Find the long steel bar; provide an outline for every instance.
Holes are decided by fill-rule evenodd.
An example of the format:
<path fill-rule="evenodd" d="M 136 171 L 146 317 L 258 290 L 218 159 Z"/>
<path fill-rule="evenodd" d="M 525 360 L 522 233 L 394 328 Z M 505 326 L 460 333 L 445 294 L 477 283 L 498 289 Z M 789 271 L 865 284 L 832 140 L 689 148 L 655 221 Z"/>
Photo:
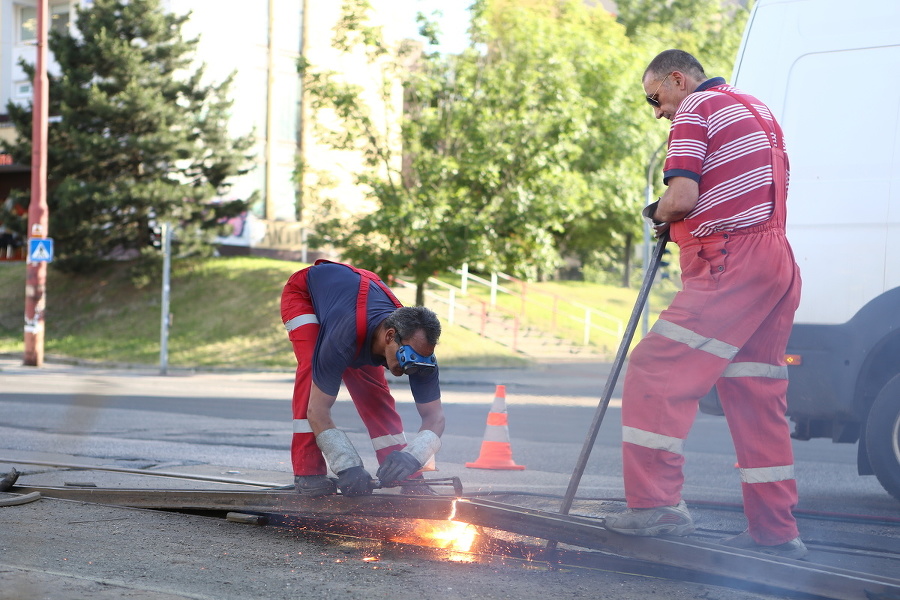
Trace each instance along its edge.
<path fill-rule="evenodd" d="M 17 493 L 40 492 L 44 497 L 138 508 L 167 510 L 272 512 L 305 514 L 411 518 L 445 520 L 452 514 L 452 504 L 455 498 L 448 496 L 410 497 L 394 494 L 381 493 L 359 497 L 328 496 L 317 498 L 302 497 L 295 492 L 261 491 L 169 490 L 26 486 L 14 486 L 10 491 Z"/>
<path fill-rule="evenodd" d="M 455 504 L 454 520 L 505 531 L 610 552 L 633 558 L 779 588 L 839 600 L 867 600 L 871 598 L 900 598 L 900 579 L 896 579 L 819 565 L 810 562 L 768 557 L 764 555 L 691 540 L 682 540 L 619 535 L 605 530 L 599 522 L 589 519 L 532 510 L 481 500 L 460 500 Z"/>
<path fill-rule="evenodd" d="M 6 463 L 53 467 L 63 469 L 98 471 L 133 474 L 160 477 L 186 479 L 192 480 L 270 488 L 276 488 L 283 484 L 255 481 L 194 474 L 131 468 L 84 464 L 12 459 L 0 457 L 0 464 Z"/>
<path fill-rule="evenodd" d="M 656 248 L 646 271 L 644 279 L 616 355 L 612 364 L 612 368 L 606 382 L 601 401 L 598 406 L 572 475 L 559 512 L 563 514 L 568 514 L 572 504 L 592 450 L 615 387 L 618 377 L 623 366 L 643 309 L 662 259 L 669 237 L 667 232 L 660 235 Z M 552 537 L 551 542 L 547 549 L 552 548 Z"/>

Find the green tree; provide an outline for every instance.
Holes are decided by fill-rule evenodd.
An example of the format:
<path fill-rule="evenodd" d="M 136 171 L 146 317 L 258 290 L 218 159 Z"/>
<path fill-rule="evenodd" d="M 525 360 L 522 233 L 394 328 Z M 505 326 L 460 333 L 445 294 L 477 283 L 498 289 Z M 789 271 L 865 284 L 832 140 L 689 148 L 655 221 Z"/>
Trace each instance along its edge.
<path fill-rule="evenodd" d="M 581 33 L 598 38 L 611 29 L 625 43 L 621 27 L 606 13 L 588 10 L 575 1 L 567 3 L 566 19 L 553 21 L 529 11 L 497 11 L 483 1 L 472 6 L 475 45 L 455 57 L 421 52 L 410 71 L 398 67 L 374 30 L 364 26 L 367 3 L 356 1 L 345 4 L 346 17 L 338 28 L 338 47 L 347 51 L 363 45 L 375 64 L 391 65 L 383 90 L 390 90 L 389 77 L 401 77 L 405 88 L 405 113 L 396 117 L 403 125 L 395 138 L 377 131 L 359 89 L 342 82 L 336 74 L 302 65 L 305 87 L 316 110 L 333 111 L 341 127 L 318 133 L 332 148 L 360 150 L 366 159 L 366 171 L 355 175 L 377 201 L 379 209 L 353 223 L 334 222 L 339 227 L 318 227 L 350 259 L 386 273 L 411 273 L 419 285 L 436 271 L 468 261 L 486 269 L 500 269 L 532 279 L 552 273 L 560 263 L 560 250 L 598 195 L 596 173 L 625 154 L 636 141 L 626 122 L 617 142 L 602 140 L 603 131 L 613 130 L 626 109 L 608 105 L 622 98 L 621 74 L 611 83 L 604 81 L 598 66 L 609 76 L 623 57 L 613 42 L 592 50 L 612 56 L 589 56 L 583 49 Z M 595 220 L 609 231 L 618 228 L 614 218 Z M 618 151 L 599 162 L 601 146 Z M 405 158 L 402 170 L 396 155 L 402 148 Z"/>
<path fill-rule="evenodd" d="M 363 152 L 367 167 L 355 176 L 375 200 L 379 209 L 353 222 L 336 221 L 318 229 L 350 259 L 386 274 L 410 273 L 419 285 L 435 272 L 467 261 L 484 270 L 503 270 L 530 280 L 552 274 L 566 257 L 577 257 L 585 268 L 618 272 L 627 286 L 634 239 L 641 233 L 647 160 L 665 138 L 665 131 L 650 117 L 640 84 L 642 70 L 656 52 L 675 43 L 694 50 L 698 33 L 732 35 L 718 47 L 719 57 L 734 51 L 742 24 L 728 23 L 708 0 L 695 0 L 707 10 L 689 6 L 699 32 L 678 21 L 676 31 L 663 43 L 658 33 L 669 23 L 618 20 L 599 6 L 590 7 L 580 0 L 476 0 L 471 8 L 471 46 L 457 56 L 443 56 L 425 51 L 414 58 L 409 50 L 396 61 L 375 30 L 366 25 L 367 2 L 356 0 L 344 4 L 347 17 L 338 28 L 337 46 L 346 51 L 367 47 L 367 55 L 384 70 L 384 92 L 389 91 L 391 78 L 402 80 L 405 91 L 404 113 L 393 117 L 403 124 L 400 131 L 379 133 L 358 88 L 342 83 L 338 75 L 303 64 L 305 88 L 317 110 L 333 111 L 340 126 L 320 134 L 332 147 Z M 434 25 L 423 20 L 423 33 L 436 37 Z"/>
<path fill-rule="evenodd" d="M 299 66 L 304 88 L 317 119 L 314 123 L 316 137 L 331 148 L 359 153 L 363 160 L 362 169 L 352 175 L 355 181 L 377 203 L 378 209 L 366 215 L 353 215 L 353 222 L 348 222 L 338 202 L 328 197 L 329 182 L 317 173 L 320 185 L 304 190 L 304 208 L 319 215 L 315 235 L 310 239 L 313 244 L 331 243 L 341 248 L 344 259 L 377 272 L 384 277 L 402 273 L 410 275 L 417 284 L 417 303 L 423 303 L 424 281 L 436 271 L 446 266 L 448 261 L 462 262 L 466 253 L 460 246 L 449 242 L 455 238 L 447 222 L 451 206 L 440 193 L 424 197 L 420 188 L 412 183 L 403 166 L 402 148 L 410 130 L 403 125 L 402 90 L 399 86 L 406 71 L 406 61 L 416 54 L 416 49 L 407 45 L 394 50 L 387 46 L 379 29 L 368 24 L 369 3 L 364 0 L 345 1 L 333 46 L 346 54 L 363 48 L 370 68 L 379 82 L 375 107 L 365 101 L 363 87 L 347 81 L 335 71 L 318 70 L 301 58 Z M 375 114 L 383 110 L 383 126 L 379 126 Z M 333 128 L 325 124 L 333 120 L 337 123 Z M 320 206 L 311 206 L 315 197 Z"/>
<path fill-rule="evenodd" d="M 732 0 L 670 0 L 663 2 L 651 0 L 617 0 L 618 20 L 626 26 L 626 35 L 640 45 L 646 48 L 649 55 L 647 61 L 660 52 L 670 48 L 680 48 L 696 56 L 709 76 L 730 76 L 750 9 L 752 0 L 739 3 Z"/>
<path fill-rule="evenodd" d="M 95 0 L 90 7 L 77 9 L 76 33 L 50 33 L 49 48 L 60 67 L 60 76 L 50 78 L 50 114 L 60 118 L 49 127 L 48 163 L 50 230 L 56 241 L 55 267 L 65 270 L 86 270 L 108 257 L 150 256 L 151 227 L 162 220 L 176 224 L 180 254 L 207 251 L 224 218 L 238 214 L 246 205 L 245 201 L 215 202 L 215 198 L 228 190 L 230 177 L 246 172 L 251 137 L 230 138 L 227 132 L 229 79 L 219 85 L 203 83 L 203 69 L 191 66 L 198 40 L 184 40 L 180 28 L 189 17 L 164 13 L 158 0 Z M 4 148 L 19 161 L 28 163 L 31 152 L 31 107 L 7 105 L 19 139 Z M 13 222 L 13 215 L 1 215 L 0 221 Z M 33 65 L 22 65 L 32 77 Z"/>
<path fill-rule="evenodd" d="M 566 167 L 570 178 L 578 184 L 556 192 L 558 201 L 566 200 L 567 216 L 564 227 L 554 235 L 556 245 L 562 256 L 578 258 L 581 265 L 597 269 L 628 271 L 631 241 L 641 226 L 637 216 L 642 200 L 643 153 L 654 134 L 652 123 L 644 118 L 646 106 L 637 81 L 643 60 L 643 51 L 627 37 L 625 28 L 600 6 L 589 7 L 579 0 L 492 0 L 484 4 L 489 7 L 487 25 L 491 47 L 509 55 L 508 46 L 530 55 L 526 69 L 568 69 L 568 116 L 575 119 L 577 135 L 569 139 L 578 149 L 570 154 L 571 161 Z"/>

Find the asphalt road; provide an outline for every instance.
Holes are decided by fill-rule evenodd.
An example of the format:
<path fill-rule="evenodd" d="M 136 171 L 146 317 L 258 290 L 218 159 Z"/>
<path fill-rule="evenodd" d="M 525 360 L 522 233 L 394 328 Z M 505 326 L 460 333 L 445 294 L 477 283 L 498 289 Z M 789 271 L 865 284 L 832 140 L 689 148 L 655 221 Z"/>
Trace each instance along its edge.
<path fill-rule="evenodd" d="M 616 589 L 610 598 L 766 598 L 770 596 L 726 588 L 602 573 L 535 572 L 515 565 L 460 565 L 428 557 L 399 555 L 383 558 L 375 571 L 358 556 L 372 549 L 351 549 L 302 534 L 227 526 L 200 517 L 129 511 L 127 517 L 111 515 L 125 509 L 80 505 L 81 517 L 52 517 L 64 501 L 43 500 L 32 505 L 0 509 L 0 598 L 126 597 L 151 598 L 288 598 L 314 590 L 314 597 L 359 598 L 372 596 L 466 598 L 597 597 L 597 589 Z M 83 368 L 51 363 L 36 370 L 12 358 L 0 359 L 0 471 L 15 466 L 29 485 L 56 485 L 87 477 L 103 487 L 198 487 L 192 482 L 93 471 L 85 475 L 3 461 L 26 460 L 105 465 L 249 479 L 281 485 L 292 482 L 289 462 L 291 373 L 197 373 Z M 435 477 L 460 476 L 467 494 L 525 492 L 555 503 L 566 489 L 607 379 L 609 365 L 568 361 L 527 369 L 445 369 L 442 374 L 447 427 Z M 802 512 L 897 518 L 900 506 L 872 478 L 855 475 L 856 447 L 815 440 L 794 443 Z M 687 444 L 685 499 L 698 507 L 710 502 L 740 504 L 740 489 L 732 445 L 723 419 L 700 414 Z M 616 390 L 578 490 L 579 499 L 622 498 L 618 395 Z M 513 459 L 526 470 L 504 471 L 465 468 L 478 457 L 486 419 L 498 385 L 505 385 Z M 342 393 L 335 408 L 335 422 L 350 435 L 372 473 L 375 456 L 349 399 Z M 739 531 L 743 526 L 741 514 L 709 513 L 696 509 L 697 524 Z M 416 431 L 418 419 L 405 382 L 392 382 L 407 432 Z M 220 551 L 223 542 L 248 556 L 228 569 Z M 863 527 L 867 533 L 900 533 L 877 525 Z M 80 527 L 79 521 L 112 524 L 94 528 Z M 287 559 L 301 555 L 330 557 L 326 560 Z"/>

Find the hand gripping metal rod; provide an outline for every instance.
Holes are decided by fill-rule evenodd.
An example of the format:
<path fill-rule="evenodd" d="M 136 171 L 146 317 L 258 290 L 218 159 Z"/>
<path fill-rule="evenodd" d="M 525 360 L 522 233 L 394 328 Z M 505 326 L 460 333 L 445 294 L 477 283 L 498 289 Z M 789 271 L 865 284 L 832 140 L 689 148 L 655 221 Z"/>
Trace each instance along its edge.
<path fill-rule="evenodd" d="M 662 259 L 669 237 L 667 232 L 663 232 L 660 236 L 647 270 L 629 321 L 612 366 L 612 371 L 608 377 L 601 401 L 595 413 L 591 426 L 567 489 L 560 511 L 561 514 L 568 514 L 604 417 L 620 372 L 623 366 L 643 309 Z"/>

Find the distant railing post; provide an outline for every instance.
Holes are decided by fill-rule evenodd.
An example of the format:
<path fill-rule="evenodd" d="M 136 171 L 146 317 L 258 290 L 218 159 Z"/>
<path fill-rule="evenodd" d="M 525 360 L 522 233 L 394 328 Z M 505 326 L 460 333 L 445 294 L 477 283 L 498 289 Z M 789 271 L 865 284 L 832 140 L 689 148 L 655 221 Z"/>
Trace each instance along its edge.
<path fill-rule="evenodd" d="M 468 273 L 468 262 L 463 263 L 461 271 L 461 282 L 460 289 L 463 296 L 467 295 Z"/>
<path fill-rule="evenodd" d="M 490 302 L 491 306 L 495 306 L 496 302 L 498 283 L 497 273 L 493 272 L 491 275 L 490 292 Z"/>
<path fill-rule="evenodd" d="M 514 326 L 513 335 L 512 350 L 517 351 L 519 327 L 519 317 L 515 315 L 514 320 Z"/>
<path fill-rule="evenodd" d="M 455 290 L 451 289 L 450 288 L 448 296 L 448 323 L 453 326 L 455 319 Z"/>

